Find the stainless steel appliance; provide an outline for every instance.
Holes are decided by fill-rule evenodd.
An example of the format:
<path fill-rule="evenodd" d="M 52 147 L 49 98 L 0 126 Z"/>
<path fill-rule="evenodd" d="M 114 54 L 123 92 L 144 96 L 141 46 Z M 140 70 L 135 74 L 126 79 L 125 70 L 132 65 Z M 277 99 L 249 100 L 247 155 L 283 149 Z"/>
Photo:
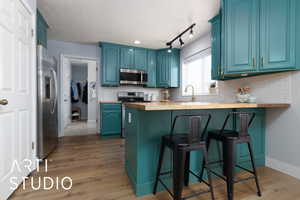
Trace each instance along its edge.
<path fill-rule="evenodd" d="M 125 107 L 124 103 L 129 102 L 144 102 L 144 92 L 119 92 L 118 95 L 118 101 L 121 101 L 122 103 L 122 130 L 121 137 L 124 138 L 125 138 Z"/>
<path fill-rule="evenodd" d="M 39 45 L 37 47 L 37 98 L 38 96 L 37 103 L 38 101 L 37 110 L 37 114 L 38 118 L 37 123 L 37 156 L 40 160 L 46 158 L 49 153 L 54 150 L 58 142 L 58 113 L 57 104 L 58 96 L 57 73 L 57 62 L 54 58 L 47 55 L 47 50 L 43 46 Z"/>
<path fill-rule="evenodd" d="M 120 71 L 120 84 L 123 85 L 146 85 L 148 80 L 148 75 L 145 71 L 141 70 L 137 70 L 121 68 Z"/>

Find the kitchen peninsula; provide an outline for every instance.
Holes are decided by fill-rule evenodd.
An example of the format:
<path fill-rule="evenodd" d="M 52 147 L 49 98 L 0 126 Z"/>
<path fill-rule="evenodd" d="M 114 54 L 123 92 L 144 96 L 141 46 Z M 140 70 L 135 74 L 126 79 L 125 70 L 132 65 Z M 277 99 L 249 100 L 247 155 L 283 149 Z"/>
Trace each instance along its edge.
<path fill-rule="evenodd" d="M 161 140 L 161 136 L 169 134 L 171 128 L 171 124 L 176 115 L 187 114 L 211 113 L 212 119 L 208 128 L 209 130 L 214 129 L 220 129 L 227 114 L 233 111 L 251 111 L 257 113 L 249 131 L 253 140 L 254 154 L 257 166 L 265 166 L 265 108 L 287 108 L 290 104 L 262 103 L 215 103 L 193 102 L 153 102 L 151 103 L 126 103 L 126 109 L 125 130 L 126 134 L 125 151 L 125 166 L 127 174 L 132 184 L 136 195 L 140 196 L 152 193 L 155 177 Z M 246 146 L 240 145 L 237 151 L 237 162 L 244 167 L 249 167 L 250 163 Z M 198 173 L 201 169 L 202 155 L 198 152 L 193 152 L 191 155 L 190 168 L 193 172 Z M 218 160 L 220 155 L 220 149 L 217 144 L 212 144 L 209 154 L 210 161 Z M 166 153 L 164 161 L 163 171 L 170 171 L 170 159 L 171 153 Z M 230 127 L 226 128 L 236 129 L 237 119 L 230 119 Z M 186 130 L 184 126 L 179 124 L 174 131 L 178 132 Z M 170 185 L 171 175 L 166 175 L 164 179 Z M 197 180 L 193 177 L 190 177 L 190 182 L 194 182 Z M 221 169 L 219 165 L 214 165 L 212 168 Z"/>

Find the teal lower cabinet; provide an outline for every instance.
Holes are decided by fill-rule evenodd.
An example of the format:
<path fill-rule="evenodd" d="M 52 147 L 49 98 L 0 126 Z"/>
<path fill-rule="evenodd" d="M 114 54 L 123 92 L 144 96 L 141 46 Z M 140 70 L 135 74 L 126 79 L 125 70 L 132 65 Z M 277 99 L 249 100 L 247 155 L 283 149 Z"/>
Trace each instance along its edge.
<path fill-rule="evenodd" d="M 153 189 L 159 155 L 161 140 L 161 136 L 169 134 L 171 126 L 171 122 L 177 115 L 181 114 L 212 113 L 212 119 L 208 129 L 220 129 L 228 113 L 233 109 L 192 110 L 164 111 L 145 111 L 130 107 L 126 107 L 126 113 L 125 132 L 126 136 L 125 145 L 125 165 L 126 171 L 136 195 L 139 196 L 151 194 Z M 253 146 L 255 161 L 257 166 L 265 166 L 265 110 L 258 108 L 256 109 L 247 109 L 256 113 L 256 117 L 251 126 L 250 132 L 253 142 Z M 245 145 L 244 144 L 237 147 L 237 162 L 244 167 L 250 167 L 250 158 Z M 191 153 L 190 169 L 197 174 L 201 171 L 202 155 L 200 152 L 196 151 Z M 217 161 L 220 157 L 220 152 L 217 143 L 212 143 L 210 147 L 209 156 L 209 161 Z M 165 153 L 164 162 L 162 171 L 169 171 L 171 166 L 171 153 L 168 149 Z M 172 185 L 171 174 L 162 177 L 162 178 L 170 188 Z M 227 128 L 237 128 L 237 121 L 231 118 Z M 180 132 L 186 129 L 185 125 L 179 123 L 174 132 Z M 216 170 L 222 173 L 221 167 L 218 163 L 217 165 L 211 166 Z M 190 183 L 197 182 L 194 176 L 190 176 Z M 163 187 L 159 184 L 158 191 L 163 190 Z M 245 111 L 245 109 L 235 109 L 238 111 Z"/>
<path fill-rule="evenodd" d="M 100 118 L 101 122 L 100 127 L 100 133 L 102 137 L 120 137 L 122 128 L 121 129 L 122 113 L 121 104 L 117 104 L 101 103 L 100 106 Z"/>

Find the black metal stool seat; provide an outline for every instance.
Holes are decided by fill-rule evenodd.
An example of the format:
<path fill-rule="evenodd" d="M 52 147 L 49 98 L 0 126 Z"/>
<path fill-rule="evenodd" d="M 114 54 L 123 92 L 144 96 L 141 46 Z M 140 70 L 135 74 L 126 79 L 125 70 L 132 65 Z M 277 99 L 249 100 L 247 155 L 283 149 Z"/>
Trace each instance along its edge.
<path fill-rule="evenodd" d="M 162 184 L 170 194 L 174 200 L 181 200 L 191 198 L 195 196 L 207 193 L 211 193 L 212 200 L 214 200 L 214 196 L 208 162 L 208 157 L 206 143 L 202 136 L 206 131 L 211 118 L 211 115 L 180 115 L 176 116 L 172 124 L 171 133 L 162 137 L 162 140 L 156 178 L 153 193 L 156 194 L 158 182 Z M 195 150 L 202 150 L 204 157 L 204 161 L 206 169 L 208 169 L 208 182 L 204 181 L 201 177 L 189 170 L 190 152 Z M 183 185 L 188 186 L 189 180 L 189 174 L 196 176 L 199 180 L 201 182 L 205 183 L 209 188 L 208 190 L 202 191 L 183 197 L 182 196 Z M 164 153 L 167 146 L 173 153 L 173 170 L 170 172 L 161 172 L 163 160 Z M 189 126 L 189 132 L 180 134 L 174 134 L 174 129 L 178 118 L 188 118 Z M 160 178 L 160 176 L 164 175 L 173 173 L 173 194 L 166 185 Z M 201 122 L 203 117 L 208 117 L 205 127 L 203 131 L 201 129 Z"/>
<path fill-rule="evenodd" d="M 186 151 L 188 150 L 200 148 L 206 147 L 206 141 L 200 141 L 196 143 L 191 144 L 190 145 L 188 141 L 189 139 L 188 133 L 184 133 L 178 134 L 178 133 L 171 136 L 172 135 L 167 135 L 163 136 L 163 139 L 166 146 L 170 148 L 176 148 L 181 147 L 183 151 L 184 150 Z"/>
<path fill-rule="evenodd" d="M 240 142 L 244 142 L 246 140 L 251 140 L 250 135 L 239 136 L 239 132 L 234 130 L 223 130 L 221 134 L 221 130 L 210 130 L 208 136 L 209 139 L 213 139 L 221 141 L 227 139 L 231 139 L 236 140 L 237 144 L 240 140 Z"/>
<path fill-rule="evenodd" d="M 223 160 L 215 162 L 214 163 L 223 162 L 223 172 L 224 176 L 221 175 L 214 171 L 211 171 L 212 173 L 226 181 L 227 185 L 227 192 L 228 200 L 233 200 L 234 189 L 233 184 L 243 181 L 247 181 L 251 179 L 255 179 L 256 186 L 257 188 L 257 192 L 258 196 L 261 196 L 261 192 L 256 171 L 252 147 L 251 142 L 251 138 L 248 132 L 248 129 L 252 122 L 255 116 L 255 113 L 252 113 L 252 115 L 249 119 L 251 112 L 230 112 L 227 116 L 221 130 L 214 130 L 208 132 L 207 143 L 208 150 L 212 139 L 221 142 L 222 142 L 223 152 Z M 248 143 L 248 148 L 250 155 L 252 167 L 253 171 L 245 168 L 241 166 L 236 164 L 236 144 L 241 144 L 244 143 Z M 230 117 L 231 116 L 239 117 L 240 127 L 238 131 L 234 130 L 226 130 L 225 128 Z M 235 166 L 250 173 L 254 175 L 248 178 L 240 179 L 235 179 L 234 174 L 235 176 Z M 203 170 L 200 175 L 203 176 Z M 205 167 L 205 163 L 203 163 L 204 168 Z"/>

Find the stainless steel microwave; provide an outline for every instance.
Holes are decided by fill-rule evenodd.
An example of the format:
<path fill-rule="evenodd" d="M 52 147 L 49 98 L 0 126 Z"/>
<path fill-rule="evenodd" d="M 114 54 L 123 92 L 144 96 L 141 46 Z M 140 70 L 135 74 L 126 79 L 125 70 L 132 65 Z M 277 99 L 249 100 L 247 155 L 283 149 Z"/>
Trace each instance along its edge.
<path fill-rule="evenodd" d="M 121 68 L 120 71 L 120 84 L 123 85 L 146 85 L 148 80 L 148 76 L 147 72 L 146 72 L 142 70 L 129 69 Z"/>

